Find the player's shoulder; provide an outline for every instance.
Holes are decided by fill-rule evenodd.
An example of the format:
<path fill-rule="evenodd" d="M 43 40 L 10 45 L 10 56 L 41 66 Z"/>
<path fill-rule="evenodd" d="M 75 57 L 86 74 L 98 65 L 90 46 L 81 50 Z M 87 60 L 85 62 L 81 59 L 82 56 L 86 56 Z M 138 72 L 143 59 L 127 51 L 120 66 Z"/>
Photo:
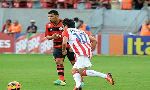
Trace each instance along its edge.
<path fill-rule="evenodd" d="M 48 27 L 53 27 L 53 24 L 50 22 L 49 22 L 45 25 Z"/>
<path fill-rule="evenodd" d="M 77 32 L 79 30 L 75 28 L 67 28 L 67 31 L 73 32 Z"/>
<path fill-rule="evenodd" d="M 81 33 L 86 33 L 84 30 L 79 29 L 77 30 Z"/>

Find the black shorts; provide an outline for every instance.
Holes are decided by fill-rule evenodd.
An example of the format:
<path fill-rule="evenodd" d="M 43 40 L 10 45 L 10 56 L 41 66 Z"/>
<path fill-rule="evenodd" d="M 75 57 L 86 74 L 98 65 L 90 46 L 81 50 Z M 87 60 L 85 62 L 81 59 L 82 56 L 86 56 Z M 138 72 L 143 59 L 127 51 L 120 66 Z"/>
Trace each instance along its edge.
<path fill-rule="evenodd" d="M 58 58 L 65 58 L 66 55 L 70 61 L 75 60 L 74 53 L 75 52 L 70 52 L 68 48 L 67 49 L 67 54 L 65 55 L 62 54 L 62 49 L 58 48 L 54 48 L 53 55 L 55 59 Z"/>

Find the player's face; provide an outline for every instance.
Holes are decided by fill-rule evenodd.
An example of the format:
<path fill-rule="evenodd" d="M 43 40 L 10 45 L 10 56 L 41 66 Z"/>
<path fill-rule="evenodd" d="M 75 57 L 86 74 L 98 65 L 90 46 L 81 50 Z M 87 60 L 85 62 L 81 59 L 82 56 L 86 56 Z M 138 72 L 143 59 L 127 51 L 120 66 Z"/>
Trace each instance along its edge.
<path fill-rule="evenodd" d="M 51 22 L 56 22 L 57 18 L 58 20 L 58 15 L 50 14 L 48 14 L 48 18 L 50 21 Z"/>
<path fill-rule="evenodd" d="M 6 24 L 10 24 L 11 22 L 10 21 L 6 21 Z"/>

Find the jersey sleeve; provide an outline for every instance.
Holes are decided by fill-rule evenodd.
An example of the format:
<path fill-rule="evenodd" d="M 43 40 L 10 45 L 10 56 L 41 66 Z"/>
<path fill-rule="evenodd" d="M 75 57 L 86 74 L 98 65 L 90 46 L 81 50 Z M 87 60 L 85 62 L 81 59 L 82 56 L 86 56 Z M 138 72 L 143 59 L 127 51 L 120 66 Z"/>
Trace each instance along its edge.
<path fill-rule="evenodd" d="M 48 30 L 47 25 L 46 23 L 45 30 L 45 38 L 48 34 Z"/>
<path fill-rule="evenodd" d="M 48 31 L 50 30 L 48 30 L 49 26 L 48 25 L 50 24 L 46 24 L 45 29 L 45 38 L 47 35 L 51 36 L 52 34 L 53 33 Z"/>
<path fill-rule="evenodd" d="M 69 35 L 67 29 L 64 29 L 63 33 L 62 31 L 62 37 L 67 36 L 65 37 L 69 38 Z"/>

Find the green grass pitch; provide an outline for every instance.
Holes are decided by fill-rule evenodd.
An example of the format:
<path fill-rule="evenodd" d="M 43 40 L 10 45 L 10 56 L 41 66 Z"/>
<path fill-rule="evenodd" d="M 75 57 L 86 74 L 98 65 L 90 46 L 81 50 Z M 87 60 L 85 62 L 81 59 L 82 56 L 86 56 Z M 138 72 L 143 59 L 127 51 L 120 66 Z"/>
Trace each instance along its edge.
<path fill-rule="evenodd" d="M 74 81 L 71 74 L 71 65 L 67 59 L 65 61 L 65 76 L 67 84 L 66 86 L 57 86 L 53 85 L 53 81 L 57 79 L 57 75 L 54 61 L 52 55 L 44 55 L 38 54 L 34 55 L 34 54 L 31 55 L 27 54 L 23 55 L 7 54 L 0 54 L 0 90 L 6 90 L 7 84 L 11 81 L 15 80 L 20 82 L 22 85 L 22 89 L 20 90 L 73 90 L 74 85 Z M 114 86 L 112 86 L 105 81 L 106 80 L 101 78 L 95 77 L 84 77 L 85 85 L 83 89 L 84 90 L 150 90 L 150 56 L 94 56 L 92 60 L 93 65 L 91 69 L 97 70 L 105 73 L 110 72 L 112 73 L 115 81 L 116 82 Z"/>

